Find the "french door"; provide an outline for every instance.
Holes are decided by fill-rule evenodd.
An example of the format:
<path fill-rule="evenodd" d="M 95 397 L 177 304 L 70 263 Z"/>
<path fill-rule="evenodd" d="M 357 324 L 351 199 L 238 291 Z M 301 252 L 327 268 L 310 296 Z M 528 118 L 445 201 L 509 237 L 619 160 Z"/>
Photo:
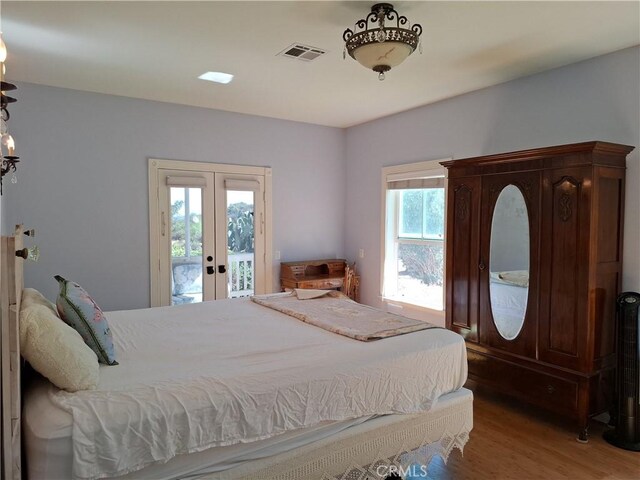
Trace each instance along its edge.
<path fill-rule="evenodd" d="M 267 247 L 270 243 L 270 218 L 267 199 L 270 188 L 270 169 L 259 167 L 249 167 L 155 160 L 150 160 L 150 169 L 151 306 L 172 305 L 246 296 L 271 291 L 271 265 Z"/>

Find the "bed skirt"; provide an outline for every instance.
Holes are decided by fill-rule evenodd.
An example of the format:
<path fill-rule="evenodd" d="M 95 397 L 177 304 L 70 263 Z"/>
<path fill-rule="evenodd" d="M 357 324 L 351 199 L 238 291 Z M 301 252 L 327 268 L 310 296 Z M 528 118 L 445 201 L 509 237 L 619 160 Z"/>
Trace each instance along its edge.
<path fill-rule="evenodd" d="M 440 456 L 446 461 L 453 448 L 457 448 L 462 452 L 473 426 L 473 415 L 472 410 L 473 394 L 464 388 L 456 392 L 444 405 L 437 405 L 432 412 L 414 415 L 394 415 L 379 417 L 343 431 L 336 435 L 276 456 L 254 461 L 226 471 L 202 477 L 203 480 L 378 480 L 395 471 L 401 473 L 412 465 L 418 466 L 416 477 L 427 476 L 422 474 L 434 456 Z"/>

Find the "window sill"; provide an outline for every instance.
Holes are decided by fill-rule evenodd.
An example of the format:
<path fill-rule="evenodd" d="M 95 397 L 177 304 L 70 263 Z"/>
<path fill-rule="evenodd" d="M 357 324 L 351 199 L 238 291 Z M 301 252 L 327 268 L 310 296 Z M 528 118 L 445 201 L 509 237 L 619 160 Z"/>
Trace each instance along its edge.
<path fill-rule="evenodd" d="M 445 311 L 427 307 L 421 305 L 409 303 L 408 302 L 391 297 L 386 297 L 382 296 L 382 302 L 386 305 L 393 305 L 401 308 L 415 311 L 422 312 L 443 317 L 445 316 Z"/>

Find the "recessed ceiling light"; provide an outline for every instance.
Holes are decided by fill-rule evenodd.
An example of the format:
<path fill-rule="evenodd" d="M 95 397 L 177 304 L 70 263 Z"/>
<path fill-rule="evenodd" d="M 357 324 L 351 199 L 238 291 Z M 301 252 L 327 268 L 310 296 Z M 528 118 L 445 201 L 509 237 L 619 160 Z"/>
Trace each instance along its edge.
<path fill-rule="evenodd" d="M 231 82 L 234 76 L 231 74 L 220 72 L 214 72 L 210 71 L 203 74 L 198 77 L 200 79 L 214 82 L 223 84 L 227 84 Z"/>

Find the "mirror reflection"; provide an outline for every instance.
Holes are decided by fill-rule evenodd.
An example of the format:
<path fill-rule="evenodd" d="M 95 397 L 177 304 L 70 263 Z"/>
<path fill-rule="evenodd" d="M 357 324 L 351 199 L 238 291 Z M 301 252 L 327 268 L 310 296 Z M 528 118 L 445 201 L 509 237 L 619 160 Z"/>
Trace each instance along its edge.
<path fill-rule="evenodd" d="M 519 188 L 514 185 L 506 185 L 498 197 L 493 215 L 491 228 L 490 261 L 490 299 L 494 322 L 498 331 L 502 337 L 511 341 L 517 337 L 523 327 L 528 297 L 530 248 L 528 214 L 525 200 Z"/>

